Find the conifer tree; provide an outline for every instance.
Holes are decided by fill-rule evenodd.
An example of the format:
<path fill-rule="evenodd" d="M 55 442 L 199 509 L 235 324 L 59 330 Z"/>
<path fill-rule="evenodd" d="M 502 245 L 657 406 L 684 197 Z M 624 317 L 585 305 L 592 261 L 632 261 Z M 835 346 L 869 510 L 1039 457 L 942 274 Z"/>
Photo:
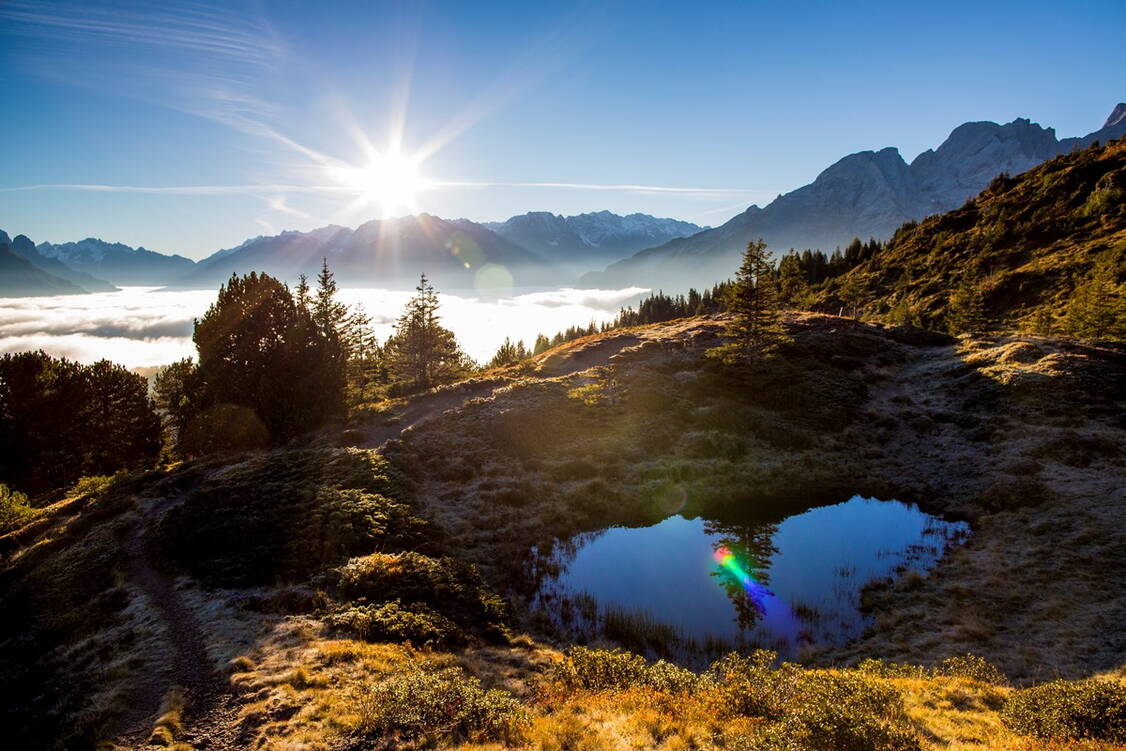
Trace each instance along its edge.
<path fill-rule="evenodd" d="M 778 269 L 778 288 L 780 301 L 783 305 L 793 308 L 802 309 L 808 305 L 809 291 L 809 286 L 799 258 L 795 252 L 793 250 L 781 259 Z"/>
<path fill-rule="evenodd" d="M 851 311 L 852 317 L 859 318 L 860 311 L 869 299 L 869 291 L 866 284 L 858 273 L 845 275 L 838 293 L 841 301 L 845 303 L 846 309 Z"/>
<path fill-rule="evenodd" d="M 305 311 L 309 311 L 311 306 L 311 300 L 310 287 L 308 283 L 308 277 L 303 273 L 299 275 L 299 282 L 294 294 L 296 304 Z"/>
<path fill-rule="evenodd" d="M 985 328 L 988 322 L 984 306 L 983 294 L 978 281 L 972 274 L 966 274 L 950 296 L 950 307 L 947 316 L 947 328 L 950 333 L 956 334 L 980 331 Z"/>
<path fill-rule="evenodd" d="M 1063 317 L 1063 327 L 1068 334 L 1084 339 L 1126 339 L 1126 293 L 1116 282 L 1116 266 L 1121 266 L 1121 258 L 1117 264 L 1113 262 L 1113 257 L 1109 256 L 1100 260 L 1086 280 L 1077 286 L 1071 296 Z"/>
<path fill-rule="evenodd" d="M 225 404 L 249 408 L 268 429 L 273 441 L 281 441 L 317 426 L 340 410 L 342 403 L 342 380 L 334 369 L 334 346 L 308 311 L 298 306 L 292 294 L 281 282 L 269 276 L 252 273 L 243 277 L 233 275 L 220 290 L 217 300 L 196 323 L 193 338 L 198 354 L 201 410 Z"/>
<path fill-rule="evenodd" d="M 514 343 L 507 337 L 487 366 L 490 368 L 507 366 L 516 364 L 530 356 L 522 340 Z"/>
<path fill-rule="evenodd" d="M 468 372 L 473 363 L 460 349 L 452 332 L 440 325 L 437 313 L 439 306 L 438 298 L 426 276 L 422 274 L 414 297 L 409 300 L 395 327 L 395 332 L 387 343 L 392 371 L 396 379 L 414 389 L 424 389 L 454 380 Z"/>
<path fill-rule="evenodd" d="M 311 312 L 314 320 L 322 332 L 327 336 L 336 338 L 342 341 L 346 338 L 345 331 L 348 324 L 349 310 L 347 305 L 336 299 L 338 289 L 334 276 L 327 263 L 326 257 L 322 261 L 322 269 L 318 274 L 316 292 L 312 299 Z M 300 304 L 301 290 L 299 285 L 298 292 L 298 304 Z"/>
<path fill-rule="evenodd" d="M 781 326 L 774 270 L 767 256 L 766 243 L 761 239 L 749 243 L 743 255 L 742 263 L 727 294 L 726 308 L 734 317 L 725 334 L 733 341 L 712 350 L 709 354 L 720 357 L 729 362 L 768 352 L 783 339 Z"/>

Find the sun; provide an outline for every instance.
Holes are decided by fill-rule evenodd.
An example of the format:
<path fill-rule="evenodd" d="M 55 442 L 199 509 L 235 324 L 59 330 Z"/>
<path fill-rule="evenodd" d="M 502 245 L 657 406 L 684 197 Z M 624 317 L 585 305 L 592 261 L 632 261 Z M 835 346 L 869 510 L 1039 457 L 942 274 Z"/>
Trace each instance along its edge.
<path fill-rule="evenodd" d="M 428 188 L 429 184 L 419 170 L 420 158 L 407 156 L 396 150 L 390 150 L 380 153 L 372 151 L 366 163 L 360 166 L 338 168 L 337 177 L 344 186 L 357 194 L 357 203 L 380 205 L 385 218 L 393 215 L 400 210 L 416 213 L 416 197 L 418 193 Z"/>

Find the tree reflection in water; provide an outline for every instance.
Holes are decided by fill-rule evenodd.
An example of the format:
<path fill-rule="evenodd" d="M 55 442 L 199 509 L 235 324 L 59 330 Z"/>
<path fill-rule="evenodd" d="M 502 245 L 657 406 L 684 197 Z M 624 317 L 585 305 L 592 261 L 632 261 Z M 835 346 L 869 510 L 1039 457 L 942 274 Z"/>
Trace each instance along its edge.
<path fill-rule="evenodd" d="M 721 584 L 735 607 L 739 626 L 745 630 L 751 630 L 766 614 L 766 601 L 774 597 L 769 588 L 769 567 L 772 556 L 779 551 L 773 544 L 773 537 L 779 526 L 773 523 L 741 524 L 705 521 L 704 531 L 715 538 L 714 548 L 717 565 L 711 573 Z"/>

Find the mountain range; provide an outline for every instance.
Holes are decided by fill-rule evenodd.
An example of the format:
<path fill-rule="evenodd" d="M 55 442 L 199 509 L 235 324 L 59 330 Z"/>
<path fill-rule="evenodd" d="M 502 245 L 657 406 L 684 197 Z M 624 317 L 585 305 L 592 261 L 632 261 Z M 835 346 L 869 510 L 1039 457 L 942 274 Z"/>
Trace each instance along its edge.
<path fill-rule="evenodd" d="M 133 248 L 120 243 L 111 243 L 95 238 L 87 238 L 80 241 L 60 244 L 42 243 L 35 247 L 40 255 L 59 261 L 71 269 L 104 279 L 114 285 L 131 286 L 163 286 L 171 280 L 188 273 L 195 265 L 193 261 L 178 255 L 167 255 L 148 250 L 143 247 Z"/>
<path fill-rule="evenodd" d="M 854 237 L 887 239 L 902 224 L 951 210 L 980 192 L 1000 173 L 1018 174 L 1061 154 L 1126 135 L 1126 103 L 1119 103 L 1100 129 L 1082 137 L 1058 139 L 1054 131 L 1020 117 L 1007 124 L 972 122 L 958 126 L 938 148 L 920 153 L 910 164 L 892 147 L 848 155 L 823 171 L 812 183 L 780 196 L 764 208 L 754 205 L 717 228 L 641 214 L 622 216 L 606 211 L 567 216 L 535 211 L 500 222 L 478 223 L 465 219 L 447 220 L 426 214 L 368 222 L 354 229 L 335 225 L 253 238 L 198 261 L 93 238 L 61 244 L 35 243 L 21 234 L 12 239 L 0 232 L 4 261 L 0 296 L 113 291 L 118 284 L 207 288 L 216 287 L 233 273 L 266 272 L 294 282 L 300 273 L 313 277 L 326 257 L 342 285 L 411 288 L 423 270 L 440 288 L 462 290 L 577 284 L 588 287 L 647 286 L 672 290 L 706 286 L 731 275 L 747 242 L 761 236 L 773 250 L 840 247 Z"/>
<path fill-rule="evenodd" d="M 525 248 L 544 257 L 577 274 L 619 260 L 643 249 L 695 234 L 707 228 L 688 222 L 638 213 L 622 216 L 606 211 L 593 212 L 566 217 L 539 210 L 516 216 L 502 222 L 483 223 L 491 230 Z"/>
<path fill-rule="evenodd" d="M 78 294 L 92 292 L 112 292 L 118 290 L 112 284 L 70 267 L 58 260 L 41 254 L 31 239 L 22 234 L 12 238 L 0 229 L 0 296 L 9 297 L 63 294 Z"/>
<path fill-rule="evenodd" d="M 885 239 L 906 222 L 954 209 L 985 188 L 997 174 L 1019 174 L 1057 155 L 1126 135 L 1126 104 L 1118 103 L 1102 128 L 1081 138 L 1057 139 L 1055 132 L 1021 117 L 1002 126 L 991 122 L 970 122 L 957 127 L 939 148 L 925 151 L 908 164 L 894 147 L 848 155 L 822 172 L 812 183 L 780 196 L 764 208 L 753 205 L 724 225 L 647 249 L 582 278 L 583 286 L 608 288 L 633 285 L 679 289 L 691 286 L 707 286 L 732 274 L 746 243 L 761 236 L 772 250 L 781 251 L 791 247 L 829 249 L 847 244 L 852 237 Z"/>
<path fill-rule="evenodd" d="M 222 250 L 197 263 L 190 273 L 172 283 L 180 287 L 216 287 L 233 273 L 264 272 L 292 281 L 301 273 L 313 278 L 325 258 L 341 283 L 354 286 L 413 287 L 422 271 L 440 288 L 463 290 L 492 290 L 523 286 L 552 286 L 560 283 L 561 271 L 549 261 L 521 247 L 481 225 L 467 220 L 446 220 L 425 214 L 392 219 L 372 220 L 354 229 L 332 225 L 305 232 L 284 232 L 279 235 L 251 239 L 234 248 Z"/>

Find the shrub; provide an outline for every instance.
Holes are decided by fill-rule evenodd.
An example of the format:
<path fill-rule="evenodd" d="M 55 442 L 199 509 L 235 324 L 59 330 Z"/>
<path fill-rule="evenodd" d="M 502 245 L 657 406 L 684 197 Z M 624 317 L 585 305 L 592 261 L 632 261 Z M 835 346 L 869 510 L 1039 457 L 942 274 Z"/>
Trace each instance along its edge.
<path fill-rule="evenodd" d="M 406 634 L 417 628 L 432 638 L 461 639 L 463 630 L 474 631 L 497 641 L 506 636 L 507 609 L 504 602 L 485 585 L 476 567 L 458 559 L 449 557 L 433 558 L 413 551 L 396 554 L 377 553 L 353 559 L 336 571 L 335 592 L 339 599 L 360 605 L 395 602 L 397 608 L 378 609 L 371 613 L 373 620 L 368 623 L 380 633 L 399 630 Z"/>
<path fill-rule="evenodd" d="M 711 685 L 710 698 L 720 716 L 743 716 L 775 719 L 781 717 L 792 696 L 801 670 L 789 663 L 778 670 L 771 669 L 777 658 L 775 651 L 757 650 L 749 656 L 731 653 L 713 663 L 705 674 L 705 678 Z"/>
<path fill-rule="evenodd" d="M 842 674 L 822 672 L 801 672 L 794 694 L 787 703 L 785 717 L 771 727 L 751 745 L 757 751 L 790 751 L 794 749 L 805 751 L 919 751 L 921 745 L 906 714 L 900 693 L 892 687 L 878 680 L 855 674 Z"/>
<path fill-rule="evenodd" d="M 0 483 L 0 534 L 5 534 L 22 526 L 36 516 L 37 510 L 29 506 L 27 496 L 17 491 L 10 489 L 7 485 Z"/>
<path fill-rule="evenodd" d="M 80 478 L 74 485 L 69 494 L 75 497 L 79 496 L 96 495 L 108 490 L 113 484 L 117 477 L 113 475 L 99 475 L 95 476 L 85 476 Z"/>
<path fill-rule="evenodd" d="M 349 607 L 328 616 L 327 620 L 330 625 L 351 631 L 366 641 L 407 641 L 420 646 L 434 646 L 464 642 L 465 634 L 454 622 L 425 605 L 415 604 L 404 607 L 398 599 L 381 605 L 362 605 Z"/>
<path fill-rule="evenodd" d="M 996 684 L 1007 684 L 1007 678 L 996 666 L 979 656 L 967 653 L 966 655 L 947 658 L 943 660 L 932 669 L 932 673 L 936 675 L 961 677 L 985 683 Z"/>
<path fill-rule="evenodd" d="M 623 689 L 635 685 L 646 666 L 644 658 L 633 653 L 615 649 L 611 650 L 594 649 L 583 647 L 574 647 L 568 651 L 565 660 L 554 668 L 553 678 L 569 689 L 592 690 Z"/>
<path fill-rule="evenodd" d="M 856 670 L 862 674 L 884 678 L 922 678 L 927 676 L 927 669 L 920 665 L 914 665 L 907 663 L 899 663 L 889 662 L 882 659 L 868 658 L 857 664 Z"/>
<path fill-rule="evenodd" d="M 1126 743 L 1126 686 L 1108 681 L 1091 679 L 1080 681 L 1059 680 L 1016 691 L 1010 696 L 1001 713 L 1001 719 L 1013 732 L 1045 739 L 1092 739 Z"/>
<path fill-rule="evenodd" d="M 476 741 L 491 740 L 518 741 L 530 722 L 520 702 L 508 693 L 497 689 L 483 690 L 478 679 L 466 676 L 457 668 L 434 670 L 421 667 L 412 667 L 404 672 L 390 677 L 357 697 L 360 730 L 363 734 L 389 736 L 405 740 L 414 740 L 441 735 Z"/>
<path fill-rule="evenodd" d="M 696 689 L 700 683 L 700 677 L 691 671 L 663 660 L 659 660 L 646 668 L 644 679 L 644 684 L 656 690 L 671 693 L 687 692 Z"/>

